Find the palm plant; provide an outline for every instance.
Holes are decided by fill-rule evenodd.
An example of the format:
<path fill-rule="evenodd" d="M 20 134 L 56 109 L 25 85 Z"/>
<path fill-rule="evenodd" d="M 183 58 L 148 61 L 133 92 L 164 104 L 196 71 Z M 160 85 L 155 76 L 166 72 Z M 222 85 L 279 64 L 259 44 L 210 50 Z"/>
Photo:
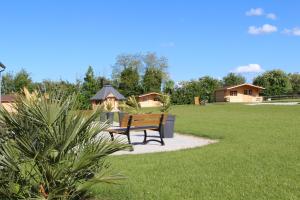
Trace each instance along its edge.
<path fill-rule="evenodd" d="M 88 199 L 93 197 L 97 194 L 91 192 L 91 186 L 103 183 L 114 183 L 123 177 L 118 174 L 112 174 L 109 166 L 106 161 L 106 157 L 114 152 L 128 148 L 129 146 L 118 140 L 112 141 L 100 134 L 109 125 L 94 122 L 99 115 L 99 111 L 95 111 L 89 115 L 76 111 L 77 102 L 75 96 L 63 97 L 59 95 L 55 96 L 45 97 L 38 93 L 32 95 L 25 91 L 25 96 L 19 96 L 14 108 L 15 112 L 11 113 L 0 107 L 0 125 L 2 125 L 0 132 L 0 199 L 18 199 L 79 200 Z"/>
<path fill-rule="evenodd" d="M 159 97 L 159 98 L 162 103 L 162 105 L 160 109 L 161 112 L 168 112 L 171 108 L 171 100 L 169 95 L 167 94 L 161 94 Z"/>
<path fill-rule="evenodd" d="M 136 100 L 135 96 L 130 96 L 125 103 L 120 103 L 119 105 L 119 109 L 125 112 L 127 112 L 133 114 L 137 114 L 142 113 L 142 111 L 140 103 Z"/>

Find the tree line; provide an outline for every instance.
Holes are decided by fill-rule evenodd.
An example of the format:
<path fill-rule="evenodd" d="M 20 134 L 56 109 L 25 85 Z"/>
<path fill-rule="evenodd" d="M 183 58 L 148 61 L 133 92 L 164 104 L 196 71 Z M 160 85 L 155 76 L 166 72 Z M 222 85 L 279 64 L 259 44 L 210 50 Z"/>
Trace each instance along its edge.
<path fill-rule="evenodd" d="M 214 91 L 219 88 L 241 84 L 247 82 L 244 76 L 234 73 L 230 73 L 220 80 L 209 76 L 203 76 L 196 80 L 183 81 L 176 84 L 168 75 L 168 62 L 167 57 L 159 56 L 155 53 L 150 52 L 145 54 L 122 54 L 117 56 L 115 63 L 112 67 L 112 75 L 111 79 L 101 76 L 96 76 L 93 67 L 89 66 L 86 72 L 83 80 L 77 80 L 73 83 L 63 80 L 56 81 L 50 80 L 44 80 L 40 82 L 34 82 L 27 71 L 23 69 L 15 74 L 10 72 L 4 74 L 2 81 L 2 94 L 8 94 L 20 92 L 26 86 L 30 91 L 37 90 L 47 93 L 58 91 L 63 91 L 66 95 L 70 95 L 77 92 L 81 109 L 90 109 L 90 103 L 89 99 L 106 84 L 111 84 L 118 89 L 120 93 L 127 97 L 149 92 L 162 92 L 170 95 L 172 104 L 193 104 L 195 96 L 199 96 L 201 100 L 205 100 L 209 102 L 214 102 Z M 264 87 L 261 95 L 268 96 L 291 94 L 300 94 L 300 73 L 287 73 L 281 70 L 270 70 L 254 78 L 253 84 Z"/>

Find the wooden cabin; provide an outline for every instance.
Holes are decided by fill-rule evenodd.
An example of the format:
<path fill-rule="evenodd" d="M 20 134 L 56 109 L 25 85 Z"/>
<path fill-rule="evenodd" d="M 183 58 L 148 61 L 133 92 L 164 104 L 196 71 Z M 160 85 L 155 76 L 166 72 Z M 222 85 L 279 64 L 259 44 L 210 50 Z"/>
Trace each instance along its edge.
<path fill-rule="evenodd" d="M 16 110 L 12 107 L 14 107 L 16 96 L 14 95 L 2 95 L 1 98 L 1 106 L 2 106 L 9 112 L 13 112 Z"/>
<path fill-rule="evenodd" d="M 215 98 L 216 102 L 243 102 L 247 103 L 252 102 L 261 102 L 263 101 L 263 97 L 259 96 L 259 95 L 264 88 L 259 86 L 254 85 L 245 83 L 246 84 L 242 84 L 223 88 L 219 89 L 215 91 Z"/>
<path fill-rule="evenodd" d="M 160 101 L 160 97 L 159 99 L 160 93 L 154 92 L 149 92 L 151 93 L 143 94 L 138 96 L 137 99 L 140 104 L 142 108 L 145 107 L 158 107 L 162 106 L 162 103 Z"/>
<path fill-rule="evenodd" d="M 119 101 L 127 100 L 126 99 L 126 98 L 110 85 L 104 85 L 104 87 L 99 91 L 90 99 L 92 106 L 93 110 L 94 109 L 98 108 L 96 107 L 102 105 L 107 106 L 105 105 L 110 104 L 113 106 L 113 110 L 116 111 L 118 110 Z"/>

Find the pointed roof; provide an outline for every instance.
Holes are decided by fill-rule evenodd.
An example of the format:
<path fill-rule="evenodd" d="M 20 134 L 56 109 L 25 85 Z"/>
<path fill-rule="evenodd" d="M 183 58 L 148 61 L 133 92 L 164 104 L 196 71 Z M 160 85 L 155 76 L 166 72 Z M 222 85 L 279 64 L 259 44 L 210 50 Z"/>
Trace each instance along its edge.
<path fill-rule="evenodd" d="M 246 86 L 252 87 L 260 89 L 265 89 L 265 88 L 255 85 L 247 83 L 242 84 L 233 86 L 228 86 L 223 88 L 217 89 L 217 91 L 222 90 L 227 90 L 234 89 L 239 87 Z"/>
<path fill-rule="evenodd" d="M 104 100 L 108 97 L 107 96 L 111 94 L 114 95 L 117 100 L 125 100 L 126 98 L 110 85 L 104 85 L 104 86 L 101 90 L 97 92 L 95 96 L 94 96 L 89 100 Z"/>
<path fill-rule="evenodd" d="M 10 103 L 15 101 L 16 97 L 17 96 L 10 94 L 12 95 L 2 95 L 1 98 L 1 102 L 4 103 Z"/>
<path fill-rule="evenodd" d="M 156 92 L 150 92 L 148 93 L 139 95 L 138 97 L 142 97 L 150 95 L 154 95 L 152 94 L 156 95 L 160 95 L 160 93 Z"/>

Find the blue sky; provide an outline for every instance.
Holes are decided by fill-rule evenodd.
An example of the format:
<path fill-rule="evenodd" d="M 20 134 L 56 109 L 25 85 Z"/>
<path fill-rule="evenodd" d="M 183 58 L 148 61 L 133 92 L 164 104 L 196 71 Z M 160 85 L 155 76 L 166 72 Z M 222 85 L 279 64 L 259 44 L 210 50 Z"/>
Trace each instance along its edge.
<path fill-rule="evenodd" d="M 300 61 L 299 57 L 300 47 L 300 0 L 282 0 L 222 1 L 218 0 L 196 1 L 184 0 L 180 1 L 138 0 L 83 1 L 71 0 L 28 1 L 0 0 L 0 7 L 0 60 L 8 67 L 8 71 L 17 71 L 23 68 L 30 72 L 35 81 L 40 81 L 44 79 L 65 79 L 73 82 L 77 78 L 83 78 L 88 65 L 92 65 L 97 75 L 111 76 L 111 67 L 117 55 L 123 53 L 154 52 L 169 59 L 169 71 L 171 78 L 176 81 L 194 79 L 205 75 L 209 75 L 217 78 L 222 77 L 231 71 L 240 72 L 249 78 L 265 70 L 280 68 L 288 72 L 300 72 Z"/>

